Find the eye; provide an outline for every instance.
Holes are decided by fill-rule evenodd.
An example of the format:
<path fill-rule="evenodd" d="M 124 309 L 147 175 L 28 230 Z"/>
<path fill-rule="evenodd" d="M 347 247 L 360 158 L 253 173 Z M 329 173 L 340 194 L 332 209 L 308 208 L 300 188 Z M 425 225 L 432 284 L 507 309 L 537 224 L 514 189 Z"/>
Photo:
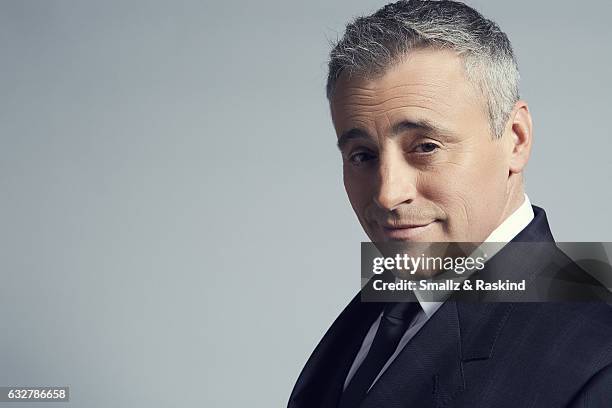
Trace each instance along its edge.
<path fill-rule="evenodd" d="M 416 146 L 414 150 L 415 152 L 420 153 L 430 153 L 439 148 L 440 147 L 436 144 L 431 142 L 425 142 L 427 143 L 422 143 Z"/>
<path fill-rule="evenodd" d="M 353 164 L 357 166 L 358 166 L 364 163 L 372 160 L 376 158 L 376 156 L 372 154 L 365 152 L 358 152 L 351 155 L 350 154 L 349 161 Z"/>

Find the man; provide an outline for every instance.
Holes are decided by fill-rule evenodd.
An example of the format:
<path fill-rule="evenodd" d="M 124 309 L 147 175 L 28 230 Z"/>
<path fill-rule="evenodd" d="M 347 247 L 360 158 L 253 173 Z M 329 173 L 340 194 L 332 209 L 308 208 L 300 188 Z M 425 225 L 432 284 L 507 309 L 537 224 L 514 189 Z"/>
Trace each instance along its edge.
<path fill-rule="evenodd" d="M 567 257 L 556 248 L 543 209 L 531 205 L 525 193 L 522 176 L 532 147 L 532 120 L 527 103 L 519 98 L 517 66 L 509 40 L 496 24 L 459 2 L 410 0 L 389 4 L 370 16 L 354 20 L 330 54 L 327 95 L 343 161 L 344 184 L 352 206 L 364 230 L 373 242 L 531 242 L 520 249 L 507 245 L 486 266 L 488 273 L 500 275 L 543 276 L 549 264 L 567 264 Z M 296 383 L 287 406 L 292 407 L 612 407 L 612 310 L 605 302 L 528 303 L 464 303 L 451 298 L 441 302 L 399 303 L 362 302 L 357 295 L 333 324 L 311 356 Z M 550 243 L 543 254 L 536 243 Z M 571 267 L 572 279 L 583 271 Z"/>

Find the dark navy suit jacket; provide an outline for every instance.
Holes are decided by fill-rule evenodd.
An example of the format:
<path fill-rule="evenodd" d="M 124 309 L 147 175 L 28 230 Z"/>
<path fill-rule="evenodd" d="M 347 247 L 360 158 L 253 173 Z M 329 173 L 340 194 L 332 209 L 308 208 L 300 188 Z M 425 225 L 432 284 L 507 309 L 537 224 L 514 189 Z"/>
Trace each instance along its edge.
<path fill-rule="evenodd" d="M 612 307 L 606 302 L 497 302 L 491 303 L 467 302 L 451 298 L 445 302 L 410 341 L 373 386 L 361 404 L 361 408 L 456 407 L 489 407 L 500 408 L 566 407 L 575 408 L 612 407 Z M 288 402 L 288 408 L 336 407 L 343 388 L 343 383 L 365 335 L 381 311 L 382 304 L 361 302 L 358 294 L 335 321 L 318 345 L 302 370 Z M 544 210 L 534 206 L 535 219 L 512 241 L 525 242 L 551 242 L 550 248 L 544 255 L 537 244 L 516 254 L 505 247 L 484 266 L 502 276 L 520 271 L 545 274 L 551 259 L 562 262 L 569 258 L 555 246 Z M 569 273 L 574 279 L 576 271 Z"/>

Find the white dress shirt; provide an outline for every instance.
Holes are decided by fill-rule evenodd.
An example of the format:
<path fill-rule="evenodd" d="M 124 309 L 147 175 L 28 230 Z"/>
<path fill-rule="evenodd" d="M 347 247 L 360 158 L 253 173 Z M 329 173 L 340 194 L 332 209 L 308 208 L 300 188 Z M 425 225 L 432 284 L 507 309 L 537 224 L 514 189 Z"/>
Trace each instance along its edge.
<path fill-rule="evenodd" d="M 504 220 L 487 238 L 484 242 L 489 243 L 497 242 L 506 243 L 510 241 L 528 225 L 534 217 L 534 215 L 529 198 L 525 194 L 523 202 L 520 207 Z M 423 296 L 419 296 L 419 291 L 414 291 L 415 295 L 422 309 L 415 317 L 401 339 L 395 351 L 388 360 L 370 387 L 374 384 L 405 346 L 441 306 L 445 302 L 439 302 L 423 301 Z M 363 341 L 360 349 L 354 360 L 344 383 L 344 390 L 368 353 L 371 346 L 382 317 L 382 311 L 378 318 L 371 326 Z M 489 259 L 494 254 L 489 247 L 488 255 Z M 492 250 L 497 251 L 504 245 Z"/>

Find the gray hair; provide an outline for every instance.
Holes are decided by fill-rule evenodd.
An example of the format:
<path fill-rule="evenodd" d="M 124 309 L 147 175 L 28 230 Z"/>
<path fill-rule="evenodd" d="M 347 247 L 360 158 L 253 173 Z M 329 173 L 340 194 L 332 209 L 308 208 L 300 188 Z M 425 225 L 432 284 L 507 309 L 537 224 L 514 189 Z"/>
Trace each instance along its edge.
<path fill-rule="evenodd" d="M 380 75 L 394 63 L 400 60 L 410 49 L 427 48 L 454 50 L 463 59 L 467 77 L 485 97 L 491 130 L 495 137 L 501 137 L 507 120 L 519 96 L 519 71 L 509 39 L 496 23 L 483 17 L 480 13 L 461 2 L 428 0 L 402 0 L 383 7 L 370 16 L 360 17 L 347 25 L 344 35 L 334 46 L 330 54 L 329 71 L 326 88 L 327 98 L 331 102 L 337 81 L 341 73 L 347 71 L 349 76 L 356 72 L 370 76 Z"/>

